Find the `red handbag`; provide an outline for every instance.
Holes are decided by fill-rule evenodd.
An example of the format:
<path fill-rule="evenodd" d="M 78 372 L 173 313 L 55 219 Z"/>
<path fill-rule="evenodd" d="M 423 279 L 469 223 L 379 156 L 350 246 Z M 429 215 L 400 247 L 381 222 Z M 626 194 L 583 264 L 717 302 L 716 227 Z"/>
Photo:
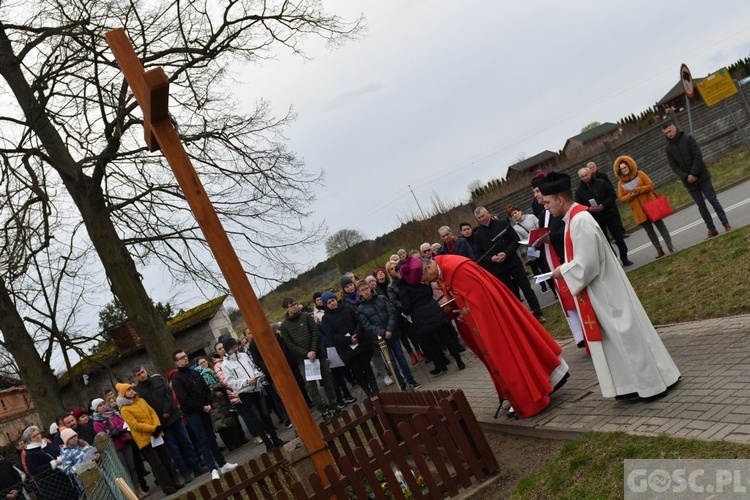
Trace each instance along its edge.
<path fill-rule="evenodd" d="M 658 196 L 654 199 L 643 204 L 643 209 L 649 221 L 653 223 L 663 219 L 670 215 L 672 215 L 674 212 L 668 201 L 667 197 L 664 195 Z"/>

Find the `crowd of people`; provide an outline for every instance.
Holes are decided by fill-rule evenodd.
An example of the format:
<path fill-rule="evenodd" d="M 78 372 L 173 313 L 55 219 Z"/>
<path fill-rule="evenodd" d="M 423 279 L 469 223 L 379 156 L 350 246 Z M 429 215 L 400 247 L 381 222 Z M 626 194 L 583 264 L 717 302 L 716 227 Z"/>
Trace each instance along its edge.
<path fill-rule="evenodd" d="M 562 307 L 576 343 L 591 356 L 604 397 L 650 400 L 664 395 L 681 377 L 621 268 L 631 264 L 616 201 L 627 203 L 661 258 L 666 254 L 653 227 L 659 231 L 669 253 L 676 251 L 664 220 L 650 221 L 643 206 L 657 197 L 652 181 L 630 156 L 619 156 L 613 166 L 617 187 L 590 162 L 578 172 L 580 184 L 574 192 L 568 175 L 556 172 L 537 174 L 532 181 L 531 214 L 514 204 L 508 205 L 504 214 L 492 214 L 483 206 L 473 211 L 477 223 L 460 222 L 458 237 L 448 225 L 436 230 L 442 243 L 424 243 L 415 251 L 400 250 L 362 280 L 348 272 L 340 278 L 338 294 L 326 289 L 313 294 L 310 308 L 294 297 L 283 298 L 284 320 L 271 325 L 288 365 L 308 405 L 326 422 L 358 399 L 351 393 L 358 386 L 367 398 L 378 394 L 381 382 L 405 391 L 421 388 L 411 367 L 432 363 L 431 376 L 446 375 L 452 363 L 460 371 L 466 366 L 461 354 L 469 348 L 486 367 L 501 401 L 509 400 L 508 417 L 526 418 L 541 412 L 570 375 L 559 346 L 542 325 L 545 320 L 528 276 L 548 273 L 549 278 L 541 283 L 541 293 L 552 292 Z M 200 474 L 210 472 L 213 480 L 238 466 L 225 460 L 216 433 L 229 450 L 249 442 L 240 423 L 241 418 L 255 443 L 269 451 L 285 444 L 276 431 L 293 426 L 249 328 L 238 337 L 226 335 L 217 339 L 212 357 L 200 355 L 192 359 L 181 349 L 173 354 L 175 368 L 163 376 L 138 365 L 132 368 L 132 382 L 122 382 L 100 396 L 59 416 L 48 430 L 30 425 L 18 439 L 16 464 L 0 463 L 0 490 L 6 498 L 22 498 L 17 484 L 28 478 L 27 490 L 43 498 L 78 498 L 82 490 L 75 473 L 86 463 L 101 459 L 92 444 L 98 435 L 110 440 L 140 499 L 148 495 L 145 459 L 164 494 L 174 493 Z M 732 229 L 720 205 L 695 140 L 669 123 L 664 125 L 669 163 L 695 199 L 709 230 L 707 239 L 718 235 L 702 198 L 708 198 L 727 232 Z M 315 365 L 320 376 L 307 378 L 308 366 Z"/>

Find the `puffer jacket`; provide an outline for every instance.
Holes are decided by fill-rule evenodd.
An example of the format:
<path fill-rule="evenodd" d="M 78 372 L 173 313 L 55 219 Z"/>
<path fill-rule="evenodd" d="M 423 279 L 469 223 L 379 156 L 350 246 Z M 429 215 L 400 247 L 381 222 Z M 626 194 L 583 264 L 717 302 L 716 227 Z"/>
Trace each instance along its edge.
<path fill-rule="evenodd" d="M 329 309 L 326 305 L 326 311 L 322 321 L 321 327 L 330 338 L 343 362 L 348 364 L 357 357 L 362 356 L 372 356 L 373 350 L 373 343 L 371 338 L 361 327 L 357 320 L 357 312 L 351 304 L 341 301 L 337 309 Z M 351 336 L 356 335 L 358 340 L 357 348 L 351 349 Z"/>
<path fill-rule="evenodd" d="M 380 296 L 372 296 L 371 300 L 362 300 L 359 308 L 357 311 L 357 318 L 359 322 L 370 335 L 374 341 L 380 335 L 384 335 L 386 331 L 390 331 L 393 335 L 388 339 L 384 339 L 389 346 L 398 341 L 399 315 L 390 301 L 384 297 Z"/>
<path fill-rule="evenodd" d="M 299 312 L 291 316 L 287 316 L 281 325 L 281 331 L 282 339 L 290 352 L 298 362 L 306 358 L 308 353 L 312 351 L 316 352 L 318 358 L 324 358 L 325 356 L 320 340 L 320 333 L 313 317 L 309 313 Z"/>
<path fill-rule="evenodd" d="M 623 203 L 628 203 L 632 212 L 635 223 L 640 225 L 647 221 L 647 217 L 642 206 L 649 201 L 654 200 L 657 196 L 653 183 L 649 177 L 643 172 L 638 170 L 636 162 L 630 156 L 620 156 L 615 160 L 614 167 L 614 172 L 618 179 L 618 200 Z M 623 175 L 619 170 L 619 165 L 626 162 L 631 169 L 627 176 Z"/>
<path fill-rule="evenodd" d="M 131 400 L 123 396 L 118 396 L 117 401 L 123 418 L 128 425 L 135 442 L 140 450 L 151 444 L 151 437 L 158 426 L 160 426 L 160 419 L 156 413 L 143 398 L 139 397 Z"/>

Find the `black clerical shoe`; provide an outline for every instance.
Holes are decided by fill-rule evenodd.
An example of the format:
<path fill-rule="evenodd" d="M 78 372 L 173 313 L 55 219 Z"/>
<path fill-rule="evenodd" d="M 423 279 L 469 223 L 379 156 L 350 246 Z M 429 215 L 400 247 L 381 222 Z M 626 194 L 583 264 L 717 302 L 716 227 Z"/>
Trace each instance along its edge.
<path fill-rule="evenodd" d="M 562 387 L 564 386 L 570 376 L 569 372 L 566 372 L 566 373 L 563 377 L 555 386 L 550 394 L 554 394 L 557 391 Z"/>
<path fill-rule="evenodd" d="M 615 400 L 625 400 L 629 401 L 641 399 L 637 392 L 632 392 L 634 393 L 623 394 L 615 396 Z"/>
<path fill-rule="evenodd" d="M 579 349 L 584 348 L 586 344 L 585 345 L 585 340 L 582 340 L 576 344 Z"/>
<path fill-rule="evenodd" d="M 626 260 L 622 262 L 622 264 L 625 268 L 626 267 L 633 265 L 633 262 L 629 260 Z"/>

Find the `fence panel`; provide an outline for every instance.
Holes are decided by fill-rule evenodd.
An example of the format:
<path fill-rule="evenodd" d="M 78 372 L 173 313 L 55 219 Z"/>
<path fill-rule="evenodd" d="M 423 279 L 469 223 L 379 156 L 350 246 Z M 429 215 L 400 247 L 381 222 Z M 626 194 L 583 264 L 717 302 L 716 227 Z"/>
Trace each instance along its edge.
<path fill-rule="evenodd" d="M 318 474 L 311 474 L 308 479 L 309 491 L 294 477 L 288 462 L 279 449 L 273 450 L 273 456 L 262 454 L 259 461 L 252 461 L 247 465 L 250 475 L 243 466 L 235 472 L 239 480 L 226 474 L 226 488 L 215 480 L 212 485 L 213 493 L 203 484 L 198 490 L 199 495 L 189 492 L 187 499 L 223 500 L 241 492 L 250 498 L 310 499 L 345 498 L 406 498 L 406 489 L 414 499 L 455 497 L 461 489 L 470 487 L 474 477 L 479 481 L 500 468 L 462 391 L 442 391 L 386 393 L 364 401 L 364 409 L 356 404 L 329 424 L 320 423 L 320 429 L 339 469 L 328 466 L 324 469 L 326 485 Z"/>

